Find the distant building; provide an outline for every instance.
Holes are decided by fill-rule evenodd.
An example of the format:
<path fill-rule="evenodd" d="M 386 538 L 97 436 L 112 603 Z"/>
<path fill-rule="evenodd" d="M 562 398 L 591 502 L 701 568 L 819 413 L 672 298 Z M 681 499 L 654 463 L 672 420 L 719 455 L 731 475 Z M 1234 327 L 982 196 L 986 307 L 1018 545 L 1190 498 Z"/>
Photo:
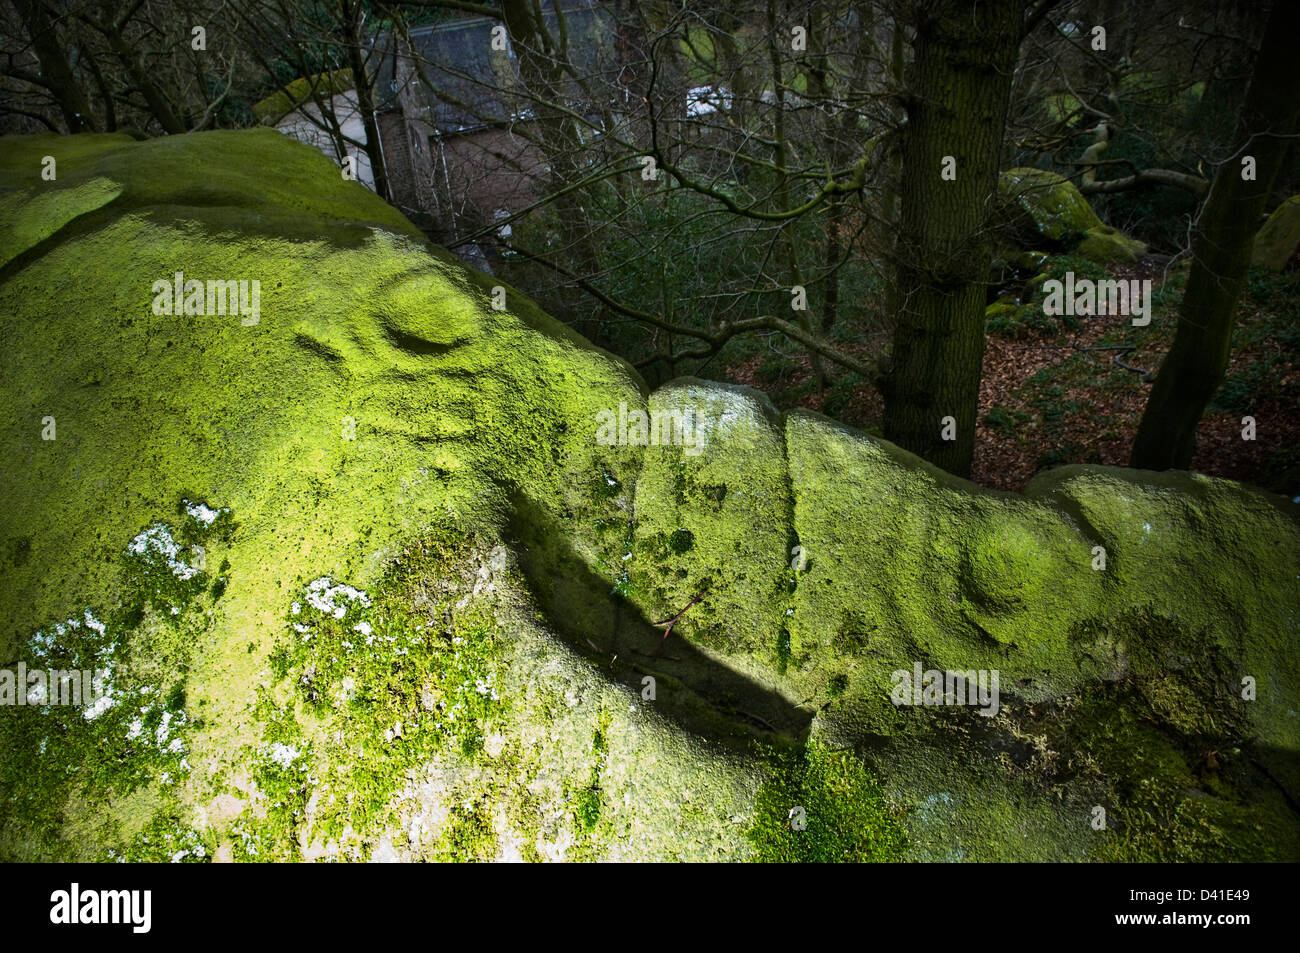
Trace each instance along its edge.
<path fill-rule="evenodd" d="M 473 17 L 410 30 L 408 40 L 383 33 L 375 38 L 370 57 L 377 121 L 389 194 L 385 197 L 435 240 L 447 245 L 523 208 L 539 197 L 540 180 L 549 172 L 543 154 L 524 133 L 535 116 L 521 88 L 519 63 L 512 45 L 495 18 Z M 340 148 L 322 118 L 330 110 L 347 138 L 364 143 L 365 132 L 350 71 L 341 70 L 311 79 L 301 78 L 254 107 L 264 122 L 340 161 Z M 570 59 L 582 73 L 596 78 L 613 60 L 613 31 L 606 12 L 590 0 L 571 0 L 562 4 Z M 373 190 L 376 184 L 366 150 L 349 145 L 345 151 L 356 158 L 357 179 Z M 481 250 L 464 246 L 457 251 L 480 267 L 487 265 Z M 557 31 L 556 13 L 548 2 L 545 16 L 552 33 Z"/>
<path fill-rule="evenodd" d="M 495 18 L 476 17 L 410 30 L 408 42 L 388 36 L 377 37 L 375 86 L 381 134 L 394 204 L 445 243 L 522 209 L 539 196 L 540 181 L 548 172 L 544 156 L 527 135 L 535 114 L 527 96 L 522 93 L 518 57 L 506 36 Z M 607 92 L 614 55 L 614 32 L 607 12 L 589 0 L 573 0 L 562 4 L 569 57 L 578 71 Z M 545 20 L 552 34 L 558 34 L 556 14 L 548 3 Z"/>
<path fill-rule="evenodd" d="M 340 160 L 339 149 L 328 130 L 332 124 L 325 122 L 325 114 L 330 111 L 345 137 L 363 143 L 366 137 L 351 71 L 344 69 L 310 78 L 300 78 L 287 85 L 286 90 L 271 95 L 254 106 L 254 110 L 260 119 L 284 134 L 315 147 L 336 161 Z M 365 150 L 349 146 L 346 153 L 355 159 L 357 179 L 373 191 L 375 184 L 371 162 Z M 302 103 L 294 109 L 294 102 Z"/>
<path fill-rule="evenodd" d="M 551 173 L 543 150 L 536 144 L 538 101 L 523 87 L 519 58 L 499 19 L 488 17 L 469 17 L 411 29 L 405 38 L 383 33 L 373 39 L 369 55 L 375 113 L 390 201 L 435 241 L 449 247 L 478 267 L 491 270 L 487 253 L 465 240 L 541 199 Z M 648 79 L 629 26 L 615 21 L 610 5 L 590 0 L 561 0 L 568 59 L 582 83 L 566 79 L 558 98 L 587 121 L 586 133 L 624 122 Z M 317 96 L 307 99 L 314 85 L 301 78 L 288 87 L 294 101 L 281 92 L 258 104 L 258 114 L 285 134 L 311 144 L 338 161 L 341 148 L 321 126 L 322 105 L 343 123 L 346 136 L 363 143 L 365 134 L 350 71 L 342 70 L 316 79 Z M 667 137 L 675 151 L 709 139 L 709 118 L 732 109 L 733 94 L 728 88 L 695 82 L 682 84 L 677 112 L 660 115 L 660 122 L 687 121 Z M 350 145 L 347 151 L 357 157 L 357 178 L 373 190 L 374 178 L 365 150 Z M 553 0 L 543 0 L 545 22 L 552 37 L 561 34 Z M 508 223 L 497 233 L 508 238 Z M 291 103 L 309 100 L 295 110 Z"/>

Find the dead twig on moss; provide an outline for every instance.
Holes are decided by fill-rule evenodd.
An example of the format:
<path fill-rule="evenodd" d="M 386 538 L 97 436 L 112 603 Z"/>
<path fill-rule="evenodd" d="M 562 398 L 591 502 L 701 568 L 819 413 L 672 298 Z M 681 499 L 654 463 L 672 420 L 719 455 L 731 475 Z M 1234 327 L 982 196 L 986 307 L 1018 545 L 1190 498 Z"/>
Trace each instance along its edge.
<path fill-rule="evenodd" d="M 699 603 L 707 592 L 707 588 L 700 591 L 691 601 L 672 617 L 660 622 L 652 623 L 653 628 L 664 628 L 664 634 L 658 647 L 655 652 L 649 654 L 649 657 L 658 657 L 662 656 L 666 641 L 674 626 L 690 608 Z"/>

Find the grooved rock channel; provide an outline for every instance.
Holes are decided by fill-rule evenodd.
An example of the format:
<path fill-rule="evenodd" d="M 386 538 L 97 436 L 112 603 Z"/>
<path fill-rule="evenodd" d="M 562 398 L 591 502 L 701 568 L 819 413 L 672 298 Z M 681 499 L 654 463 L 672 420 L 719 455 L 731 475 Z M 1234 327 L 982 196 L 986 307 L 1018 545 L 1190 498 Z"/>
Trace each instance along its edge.
<path fill-rule="evenodd" d="M 0 709 L 0 856 L 9 859 L 591 859 L 1100 860 L 1300 858 L 1300 540 L 1293 503 L 1210 477 L 1072 466 L 1041 475 L 1023 495 L 987 491 L 939 472 L 900 449 L 810 413 L 782 414 L 754 390 L 684 378 L 650 393 L 636 373 L 508 290 L 506 311 L 491 308 L 492 278 L 467 270 L 312 149 L 264 129 L 137 140 L 115 135 L 5 139 L 0 150 L 0 361 L 8 410 L 0 421 L 5 506 L 0 521 L 2 657 L 33 669 L 104 671 L 95 705 L 52 705 L 54 685 Z M 921 670 L 998 673 L 997 705 L 895 704 L 896 675 Z M 257 315 L 212 313 L 206 281 L 259 282 Z M 204 281 L 206 299 L 158 313 L 156 282 Z M 644 412 L 663 440 L 645 447 L 620 441 Z M 57 156 L 57 180 L 40 179 L 43 156 Z"/>

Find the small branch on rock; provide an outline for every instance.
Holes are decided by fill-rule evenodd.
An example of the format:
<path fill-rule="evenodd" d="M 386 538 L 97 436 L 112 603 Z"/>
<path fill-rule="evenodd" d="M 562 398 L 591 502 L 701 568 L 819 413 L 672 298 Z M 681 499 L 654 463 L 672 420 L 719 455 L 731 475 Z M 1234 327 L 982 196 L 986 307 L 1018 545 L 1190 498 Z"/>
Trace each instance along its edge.
<path fill-rule="evenodd" d="M 666 641 L 674 626 L 691 607 L 700 602 L 707 592 L 707 588 L 702 590 L 675 615 L 668 619 L 661 622 L 652 623 L 653 627 L 665 629 L 659 647 L 651 656 L 657 657 L 662 655 Z"/>
<path fill-rule="evenodd" d="M 777 728 L 770 722 L 759 716 L 741 709 L 734 709 L 735 713 L 763 726 L 773 733 L 779 733 Z"/>

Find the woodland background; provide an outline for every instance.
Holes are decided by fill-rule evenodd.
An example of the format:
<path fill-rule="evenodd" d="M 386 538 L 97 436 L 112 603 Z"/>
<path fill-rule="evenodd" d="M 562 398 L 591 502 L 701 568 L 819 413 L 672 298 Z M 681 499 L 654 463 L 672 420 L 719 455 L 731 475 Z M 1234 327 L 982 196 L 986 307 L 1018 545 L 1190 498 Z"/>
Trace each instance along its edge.
<path fill-rule="evenodd" d="M 636 365 L 652 385 L 683 374 L 751 384 L 769 392 L 780 407 L 806 406 L 885 437 L 949 470 L 991 486 L 1019 489 L 1038 469 L 1073 462 L 1193 469 L 1300 494 L 1300 271 L 1294 256 L 1280 271 L 1251 264 L 1256 229 L 1300 187 L 1300 76 L 1293 61 L 1300 5 L 1122 0 L 997 0 L 976 4 L 946 0 L 585 3 L 323 0 L 6 0 L 0 7 L 0 133 L 127 131 L 142 138 L 257 125 L 305 110 L 339 158 L 365 155 L 378 190 L 441 243 L 535 297 L 549 312 Z M 1104 222 L 1147 245 L 1138 260 L 1096 264 L 1063 247 L 1018 242 L 1014 210 L 998 189 L 999 173 L 1024 166 L 1053 171 L 1074 182 Z M 435 204 L 412 208 L 389 181 L 380 121 L 412 89 L 471 118 L 427 143 L 468 155 Z M 1064 274 L 1153 280 L 1153 321 L 1043 316 L 1041 278 Z M 481 25 L 484 42 L 509 38 L 502 69 L 422 53 L 420 30 L 460 22 Z M 524 198 L 503 209 L 476 203 L 466 168 L 525 181 Z M 354 136 L 335 106 L 341 91 L 361 122 Z M 942 440 L 940 419 L 954 417 L 957 440 Z M 1241 439 L 1244 416 L 1256 419 L 1256 440 Z M 807 309 L 792 309 L 793 287 L 806 289 Z M 946 156 L 955 158 L 956 179 L 941 176 Z M 989 316 L 999 299 L 1019 305 Z"/>

